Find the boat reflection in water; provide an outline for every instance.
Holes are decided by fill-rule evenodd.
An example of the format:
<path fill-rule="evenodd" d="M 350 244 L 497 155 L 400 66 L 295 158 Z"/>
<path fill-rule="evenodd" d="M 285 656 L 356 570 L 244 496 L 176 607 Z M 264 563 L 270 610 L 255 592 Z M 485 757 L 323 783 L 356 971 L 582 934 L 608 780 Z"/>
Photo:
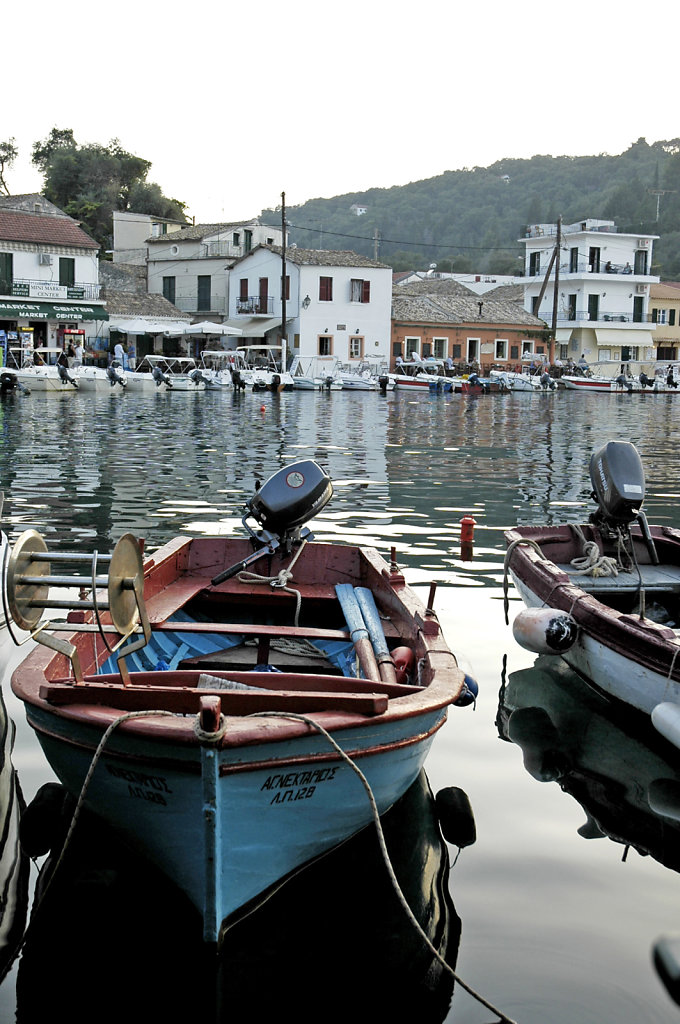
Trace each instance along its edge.
<path fill-rule="evenodd" d="M 625 846 L 624 859 L 630 848 L 675 871 L 680 871 L 680 767 L 677 760 L 677 750 L 657 733 L 647 716 L 595 691 L 560 659 L 540 656 L 531 668 L 511 673 L 501 686 L 496 724 L 501 737 L 518 745 L 522 750 L 525 769 L 540 782 L 554 781 L 581 804 L 587 819 L 577 832 L 586 839 L 606 837 Z M 654 946 L 653 959 L 659 975 L 672 998 L 680 1004 L 680 937 L 661 937 Z"/>
<path fill-rule="evenodd" d="M 454 983 L 409 921 L 393 890 L 372 825 L 307 867 L 271 894 L 267 902 L 227 931 L 217 956 L 203 941 L 201 916 L 178 890 L 82 813 L 64 858 L 33 915 L 19 969 L 17 989 L 17 1022 L 57 1018 L 60 1009 L 69 1021 L 132 1020 L 235 1021 L 277 1019 L 287 1011 L 298 1021 L 367 1019 L 444 1021 L 451 1004 Z M 449 894 L 449 861 L 426 776 L 422 772 L 404 796 L 381 819 L 390 859 L 404 896 L 431 942 L 453 969 L 457 959 L 461 926 Z M 47 860 L 39 886 L 44 886 L 50 865 Z"/>
<path fill-rule="evenodd" d="M 511 673 L 501 689 L 497 721 L 500 736 L 522 747 L 525 769 L 538 781 L 555 781 L 581 804 L 588 818 L 578 831 L 585 838 L 606 837 L 651 857 L 669 868 L 680 871 L 680 774 L 677 770 L 677 752 L 656 733 L 647 717 L 595 692 L 559 658 L 539 657 L 532 668 Z"/>
<path fill-rule="evenodd" d="M 17 953 L 25 925 L 28 905 L 29 861 L 21 848 L 19 840 L 19 827 L 21 814 L 24 804 L 18 778 L 12 764 L 12 752 L 15 734 L 15 726 L 8 714 L 0 691 L 0 906 L 1 910 L 0 927 L 0 982 L 5 978 Z"/>

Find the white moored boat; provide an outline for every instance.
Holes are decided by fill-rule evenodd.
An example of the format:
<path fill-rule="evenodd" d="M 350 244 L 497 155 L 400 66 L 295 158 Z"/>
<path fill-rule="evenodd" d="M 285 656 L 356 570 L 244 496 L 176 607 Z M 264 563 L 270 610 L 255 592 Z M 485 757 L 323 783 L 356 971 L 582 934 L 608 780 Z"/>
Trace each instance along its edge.
<path fill-rule="evenodd" d="M 57 362 L 64 354 L 63 349 L 56 347 L 38 347 L 33 350 L 31 363 L 26 362 L 22 365 L 8 366 L 3 369 L 3 374 L 10 375 L 16 379 L 17 385 L 29 391 L 59 392 L 60 393 L 77 391 L 79 387 L 78 372 Z M 16 359 L 18 350 L 11 349 L 10 355 Z"/>

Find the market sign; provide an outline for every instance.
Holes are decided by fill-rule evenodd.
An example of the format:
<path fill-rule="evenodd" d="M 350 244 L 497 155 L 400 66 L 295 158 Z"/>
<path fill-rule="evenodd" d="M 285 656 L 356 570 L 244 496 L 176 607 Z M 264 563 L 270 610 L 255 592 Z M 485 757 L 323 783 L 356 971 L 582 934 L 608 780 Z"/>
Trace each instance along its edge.
<path fill-rule="evenodd" d="M 25 298 L 52 299 L 60 300 L 69 299 L 82 299 L 85 295 L 85 289 L 80 287 L 61 285 L 50 282 L 14 282 L 12 285 L 11 294 L 16 297 Z"/>
<path fill-rule="evenodd" d="M 52 320 L 64 322 L 68 321 L 73 322 L 89 320 L 109 320 L 109 315 L 103 306 L 85 305 L 72 305 L 64 303 L 30 302 L 32 301 L 12 303 L 0 300 L 0 319 L 12 319 L 25 318 L 31 320 Z"/>

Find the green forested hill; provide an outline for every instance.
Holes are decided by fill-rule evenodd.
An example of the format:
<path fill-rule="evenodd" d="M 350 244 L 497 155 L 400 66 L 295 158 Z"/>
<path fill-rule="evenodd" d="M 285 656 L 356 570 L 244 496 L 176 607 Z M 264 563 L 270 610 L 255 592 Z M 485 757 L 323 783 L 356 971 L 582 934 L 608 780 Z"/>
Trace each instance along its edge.
<path fill-rule="evenodd" d="M 554 222 L 560 214 L 565 224 L 588 218 L 614 219 L 620 231 L 655 233 L 661 236 L 654 249 L 654 272 L 666 280 L 680 279 L 680 139 L 650 143 L 641 138 L 622 154 L 572 157 L 536 155 L 529 159 L 503 159 L 488 167 L 466 168 L 402 186 L 377 188 L 327 199 L 313 199 L 300 206 L 286 208 L 291 242 L 305 248 L 350 249 L 372 257 L 378 236 L 377 258 L 397 269 L 425 269 L 434 262 L 441 271 L 518 273 L 523 247 L 517 244 L 527 223 Z M 264 210 L 261 216 L 271 223 L 280 223 L 280 210 Z M 354 203 L 369 207 L 359 218 L 350 209 Z M 659 197 L 652 190 L 666 190 Z"/>

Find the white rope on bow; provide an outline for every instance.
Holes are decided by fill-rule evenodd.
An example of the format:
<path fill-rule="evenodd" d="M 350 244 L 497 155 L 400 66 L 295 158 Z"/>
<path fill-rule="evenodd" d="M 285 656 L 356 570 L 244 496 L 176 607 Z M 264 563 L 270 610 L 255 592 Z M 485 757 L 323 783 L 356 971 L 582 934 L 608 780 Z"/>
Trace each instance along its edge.
<path fill-rule="evenodd" d="M 267 584 L 274 588 L 279 589 L 296 596 L 296 608 L 294 620 L 294 625 L 297 627 L 301 605 L 301 595 L 299 591 L 287 585 L 293 578 L 292 570 L 307 541 L 303 539 L 297 552 L 287 568 L 283 568 L 274 576 L 265 576 L 243 570 L 237 574 L 237 579 L 242 582 Z"/>
<path fill-rule="evenodd" d="M 619 564 L 617 559 L 602 555 L 596 542 L 586 540 L 582 530 L 578 525 L 571 524 L 571 528 L 581 541 L 584 553 L 582 557 L 572 559 L 570 563 L 572 567 L 569 574 L 578 575 L 589 575 L 594 577 L 619 576 Z"/>

